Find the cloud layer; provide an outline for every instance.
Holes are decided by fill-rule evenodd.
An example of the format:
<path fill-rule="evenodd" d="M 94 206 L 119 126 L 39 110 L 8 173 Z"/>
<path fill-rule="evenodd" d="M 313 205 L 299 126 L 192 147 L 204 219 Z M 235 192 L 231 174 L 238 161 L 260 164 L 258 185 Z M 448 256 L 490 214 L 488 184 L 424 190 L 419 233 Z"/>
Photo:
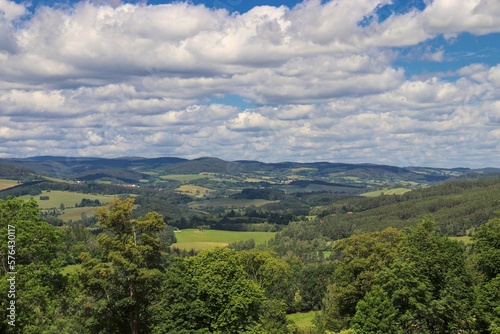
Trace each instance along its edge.
<path fill-rule="evenodd" d="M 180 156 L 185 157 L 214 156 L 228 160 L 251 159 L 266 161 L 329 161 L 368 162 L 400 165 L 469 166 L 500 166 L 500 64 L 487 65 L 472 56 L 468 65 L 450 73 L 430 72 L 423 76 L 409 76 L 403 66 L 397 64 L 403 49 L 414 47 L 422 52 L 416 58 L 445 63 L 447 56 L 443 48 L 431 49 L 424 46 L 442 37 L 450 43 L 462 34 L 484 35 L 500 33 L 500 2 L 488 0 L 435 0 L 423 10 L 407 9 L 381 20 L 379 10 L 390 1 L 364 0 L 305 1 L 293 8 L 262 6 L 241 14 L 182 3 L 160 5 L 79 3 L 73 6 L 39 7 L 33 12 L 8 0 L 0 1 L 0 158 L 40 155 L 103 156 Z M 241 103 L 225 103 L 227 96 L 237 96 Z"/>

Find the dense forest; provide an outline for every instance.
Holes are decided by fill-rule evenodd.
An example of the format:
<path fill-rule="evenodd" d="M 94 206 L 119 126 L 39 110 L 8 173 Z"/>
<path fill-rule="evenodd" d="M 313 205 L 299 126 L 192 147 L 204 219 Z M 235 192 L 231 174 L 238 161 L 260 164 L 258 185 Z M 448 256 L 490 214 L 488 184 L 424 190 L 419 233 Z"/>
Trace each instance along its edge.
<path fill-rule="evenodd" d="M 481 224 L 471 224 L 472 243 L 466 244 L 450 239 L 439 220 L 429 217 L 422 218 L 415 224 L 399 228 L 380 226 L 370 231 L 347 231 L 342 239 L 338 231 L 349 223 L 335 218 L 347 216 L 335 212 L 347 203 L 338 202 L 323 208 L 330 213 L 321 219 L 296 221 L 283 228 L 267 245 L 257 247 L 250 241 L 198 253 L 173 251 L 171 245 L 175 240 L 172 226 L 167 225 L 163 215 L 153 211 L 134 214 L 134 198 L 117 199 L 96 211 L 96 219 L 102 232 L 97 236 L 80 224 L 69 224 L 59 227 L 43 222 L 36 202 L 9 198 L 0 202 L 2 277 L 1 308 L 8 311 L 0 324 L 2 333 L 285 333 L 500 333 L 500 219 L 494 214 Z M 300 329 L 288 320 L 285 314 L 317 310 L 314 329 Z M 360 212 L 363 206 L 373 206 L 372 210 L 383 206 L 372 201 L 406 203 L 416 196 L 425 197 L 427 192 L 440 192 L 439 188 L 396 200 L 383 197 L 347 209 Z M 444 199 L 436 207 L 448 205 L 450 199 Z M 473 186 L 488 189 L 488 181 L 481 185 Z M 66 270 L 77 264 L 77 270 Z M 444 187 L 468 187 L 453 185 Z"/>

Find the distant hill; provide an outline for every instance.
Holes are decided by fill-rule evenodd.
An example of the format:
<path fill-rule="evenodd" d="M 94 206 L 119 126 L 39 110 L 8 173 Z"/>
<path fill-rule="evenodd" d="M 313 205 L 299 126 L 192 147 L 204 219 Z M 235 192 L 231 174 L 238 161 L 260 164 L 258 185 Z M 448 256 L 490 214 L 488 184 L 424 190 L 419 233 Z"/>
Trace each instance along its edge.
<path fill-rule="evenodd" d="M 263 183 L 270 179 L 277 181 L 296 181 L 294 185 L 299 187 L 305 185 L 297 181 L 314 181 L 330 183 L 336 186 L 359 187 L 365 187 L 369 185 L 396 185 L 401 182 L 410 187 L 437 183 L 454 178 L 480 178 L 482 175 L 500 173 L 500 169 L 496 168 L 477 169 L 459 168 L 450 169 L 427 167 L 399 167 L 386 165 L 319 162 L 302 163 L 294 162 L 267 163 L 247 160 L 227 161 L 212 157 L 204 157 L 190 160 L 182 158 L 172 157 L 145 158 L 137 157 L 105 158 L 79 157 L 39 156 L 27 158 L 0 160 L 1 177 L 13 176 L 20 177 L 31 173 L 64 179 L 83 180 L 114 179 L 124 182 L 136 182 L 140 179 L 152 180 L 163 175 L 211 173 L 232 176 L 238 176 L 245 175 L 252 178 L 264 176 Z"/>
<path fill-rule="evenodd" d="M 9 179 L 19 180 L 23 180 L 32 177 L 35 172 L 29 169 L 23 166 L 20 166 L 9 161 L 4 159 L 0 159 L 0 178 Z"/>

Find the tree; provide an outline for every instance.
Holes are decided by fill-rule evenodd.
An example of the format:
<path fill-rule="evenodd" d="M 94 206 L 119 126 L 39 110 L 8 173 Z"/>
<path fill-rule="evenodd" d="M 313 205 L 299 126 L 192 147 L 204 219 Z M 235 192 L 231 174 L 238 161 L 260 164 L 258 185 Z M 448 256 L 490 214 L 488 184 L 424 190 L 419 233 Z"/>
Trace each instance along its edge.
<path fill-rule="evenodd" d="M 477 268 L 482 275 L 482 279 L 477 286 L 476 303 L 477 329 L 482 333 L 486 333 L 499 334 L 500 332 L 500 268 L 500 218 L 494 218 L 478 228 L 476 232 L 473 236 L 473 259 Z"/>
<path fill-rule="evenodd" d="M 395 320 L 397 312 L 388 295 L 380 286 L 374 286 L 356 306 L 357 311 L 351 322 L 352 328 L 359 334 L 394 334 L 398 333 L 398 329 Z"/>
<path fill-rule="evenodd" d="M 476 304 L 476 308 L 475 312 L 477 316 L 477 327 L 480 333 L 500 334 L 500 276 L 498 276 L 489 281 L 483 282 L 477 287 Z"/>
<path fill-rule="evenodd" d="M 60 273 L 63 262 L 59 258 L 62 249 L 60 233 L 52 226 L 40 220 L 38 206 L 34 200 L 28 201 L 17 199 L 9 199 L 5 201 L 0 200 L 0 234 L 6 237 L 0 238 L 0 256 L 2 260 L 0 283 L 1 291 L 14 293 L 9 297 L 9 293 L 2 293 L 0 300 L 0 306 L 4 311 L 13 300 L 15 304 L 15 326 L 8 325 L 9 318 L 5 317 L 0 321 L 0 333 L 33 333 L 48 332 L 48 329 L 64 311 L 61 306 L 61 300 L 67 282 Z M 9 263 L 13 256 L 14 262 Z"/>
<path fill-rule="evenodd" d="M 262 303 L 264 299 L 263 292 L 256 283 L 248 278 L 235 251 L 227 248 L 217 248 L 213 250 L 203 252 L 193 258 L 179 259 L 170 266 L 166 272 L 165 279 L 157 299 L 151 306 L 152 333 L 244 333 L 256 328 L 260 319 Z"/>
<path fill-rule="evenodd" d="M 101 257 L 93 257 L 88 253 L 84 253 L 81 257 L 83 261 L 79 276 L 88 299 L 84 309 L 87 315 L 86 326 L 94 333 L 127 333 L 136 334 L 144 332 L 147 327 L 147 308 L 151 301 L 158 291 L 161 277 L 161 262 L 160 241 L 156 234 L 163 228 L 164 224 L 163 218 L 155 212 L 151 212 L 136 219 L 131 219 L 134 200 L 129 198 L 124 200 L 116 199 L 110 203 L 108 207 L 101 207 L 96 212 L 98 222 L 105 232 L 98 237 L 98 251 Z"/>
<path fill-rule="evenodd" d="M 500 218 L 494 218 L 478 228 L 476 232 L 473 235 L 472 239 L 474 243 L 473 246 L 473 252 L 475 255 L 477 268 L 484 274 L 486 279 L 489 281 L 500 274 Z"/>
<path fill-rule="evenodd" d="M 337 331 L 348 328 L 350 320 L 356 312 L 356 305 L 372 287 L 375 278 L 379 271 L 390 265 L 395 258 L 402 236 L 401 231 L 391 228 L 382 231 L 353 236 L 346 239 L 337 241 L 333 246 L 331 258 L 336 262 L 336 268 L 332 279 L 333 284 L 329 285 L 323 300 L 323 311 L 318 320 L 318 327 Z"/>
<path fill-rule="evenodd" d="M 405 234 L 398 258 L 389 266 L 381 271 L 376 277 L 375 282 L 387 295 L 397 313 L 394 315 L 388 314 L 385 319 L 380 319 L 378 330 L 389 321 L 395 323 L 399 329 L 405 333 L 423 334 L 472 332 L 473 324 L 473 292 L 472 277 L 466 266 L 464 249 L 462 245 L 445 237 L 436 234 L 436 224 L 431 220 L 425 219 L 416 227 L 408 230 Z M 357 319 L 370 319 L 377 310 L 366 308 L 361 304 L 357 311 Z M 372 292 L 381 296 L 380 291 Z M 378 312 L 379 318 L 385 314 Z"/>

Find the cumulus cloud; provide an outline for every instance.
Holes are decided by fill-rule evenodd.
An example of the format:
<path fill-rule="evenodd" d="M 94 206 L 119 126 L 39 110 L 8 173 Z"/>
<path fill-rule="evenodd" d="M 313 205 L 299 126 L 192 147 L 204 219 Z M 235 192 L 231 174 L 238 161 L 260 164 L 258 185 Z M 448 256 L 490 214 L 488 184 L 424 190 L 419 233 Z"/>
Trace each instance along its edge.
<path fill-rule="evenodd" d="M 497 0 L 433 0 L 422 10 L 411 8 L 394 13 L 383 20 L 365 21 L 390 0 L 306 0 L 293 8 L 261 6 L 240 14 L 182 2 L 160 5 L 124 4 L 119 1 L 93 1 L 58 7 L 40 6 L 30 13 L 25 5 L 6 0 L 0 1 L 0 157 L 25 156 L 49 154 L 99 156 L 146 155 L 175 155 L 191 158 L 210 155 L 230 160 L 251 159 L 270 161 L 296 160 L 305 161 L 321 160 L 382 163 L 403 165 L 424 164 L 447 166 L 499 164 L 498 156 L 487 153 L 497 148 L 498 132 L 494 127 L 500 125 L 500 65 L 492 66 L 477 61 L 460 67 L 446 78 L 440 73 L 428 73 L 425 79 L 409 76 L 403 65 L 397 65 L 401 49 L 421 51 L 413 57 L 418 61 L 447 62 L 446 50 L 424 44 L 440 36 L 450 39 L 464 32 L 477 35 L 500 33 L 500 6 Z M 223 101 L 225 96 L 237 96 L 251 103 L 251 107 Z"/>

